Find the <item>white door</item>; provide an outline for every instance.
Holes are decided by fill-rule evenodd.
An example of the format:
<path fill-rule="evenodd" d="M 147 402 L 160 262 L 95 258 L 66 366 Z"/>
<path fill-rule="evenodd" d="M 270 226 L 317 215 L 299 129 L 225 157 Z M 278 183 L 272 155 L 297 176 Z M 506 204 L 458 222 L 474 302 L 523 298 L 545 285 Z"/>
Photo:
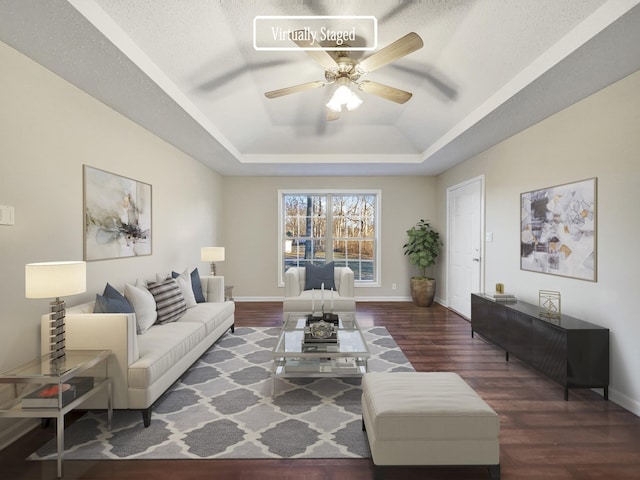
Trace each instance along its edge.
<path fill-rule="evenodd" d="M 483 215 L 483 189 L 484 177 L 479 177 L 447 189 L 447 203 L 448 207 L 447 216 L 448 225 L 447 244 L 448 261 L 447 268 L 447 301 L 448 307 L 468 319 L 471 315 L 471 293 L 480 292 L 482 287 L 482 256 L 483 252 L 481 239 L 483 227 L 482 223 Z"/>

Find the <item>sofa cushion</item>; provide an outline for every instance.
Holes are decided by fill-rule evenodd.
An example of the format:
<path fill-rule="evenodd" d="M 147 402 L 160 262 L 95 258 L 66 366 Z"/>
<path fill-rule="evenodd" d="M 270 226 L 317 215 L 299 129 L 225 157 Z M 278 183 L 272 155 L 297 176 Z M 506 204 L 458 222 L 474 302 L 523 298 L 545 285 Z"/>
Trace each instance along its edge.
<path fill-rule="evenodd" d="M 312 308 L 317 312 L 322 311 L 322 304 L 320 295 L 316 291 L 314 296 L 311 290 L 302 292 L 299 296 L 293 297 L 286 297 L 286 312 L 303 312 L 310 313 Z M 333 309 L 331 299 L 331 292 L 325 292 L 324 309 L 325 312 L 355 312 L 356 308 L 356 302 L 354 297 L 343 297 L 333 292 Z"/>
<path fill-rule="evenodd" d="M 156 323 L 161 324 L 177 321 L 187 310 L 184 297 L 177 282 L 173 278 L 168 278 L 162 281 L 148 282 L 147 287 L 154 298 L 156 303 L 156 309 L 158 316 Z"/>
<path fill-rule="evenodd" d="M 194 322 L 206 325 L 206 334 L 209 335 L 234 313 L 235 309 L 235 303 L 230 301 L 224 302 L 207 302 L 199 304 L 194 307 L 187 310 L 185 314 L 177 323 L 188 322 Z"/>
<path fill-rule="evenodd" d="M 143 285 L 138 279 L 136 286 L 129 284 L 125 285 L 125 296 L 132 306 L 136 316 L 137 334 L 144 334 L 150 326 L 154 324 L 157 318 L 156 304 L 152 294 Z"/>
<path fill-rule="evenodd" d="M 96 298 L 94 308 L 94 313 L 133 313 L 134 311 L 131 305 L 124 296 L 108 283 L 107 283 L 102 295 L 96 293 Z"/>
<path fill-rule="evenodd" d="M 187 308 L 191 308 L 197 304 L 193 291 L 191 277 L 187 269 L 180 274 L 172 270 L 171 276 L 177 283 L 184 297 Z"/>
<path fill-rule="evenodd" d="M 334 261 L 321 266 L 309 264 L 305 267 L 305 286 L 304 290 L 321 289 L 323 284 L 325 290 L 336 289 L 334 277 L 335 267 Z"/>
<path fill-rule="evenodd" d="M 149 328 L 145 335 L 138 336 L 139 358 L 129 366 L 128 372 L 129 388 L 138 388 L 143 389 L 147 388 L 163 376 L 174 365 L 202 342 L 206 336 L 206 328 L 202 323 L 190 322 L 180 322 L 161 325 L 155 325 Z"/>

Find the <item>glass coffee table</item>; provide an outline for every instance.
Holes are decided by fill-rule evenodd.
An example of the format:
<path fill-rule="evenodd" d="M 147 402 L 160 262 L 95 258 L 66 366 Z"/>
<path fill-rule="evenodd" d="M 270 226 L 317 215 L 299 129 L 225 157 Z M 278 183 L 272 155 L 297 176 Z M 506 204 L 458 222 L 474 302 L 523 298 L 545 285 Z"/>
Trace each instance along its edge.
<path fill-rule="evenodd" d="M 305 342 L 305 331 L 308 314 L 302 313 L 290 313 L 285 315 L 283 327 L 273 351 L 273 370 L 274 392 L 276 378 L 305 377 L 309 378 L 324 377 L 360 377 L 367 372 L 367 362 L 370 355 L 367 345 L 354 313 L 338 313 L 337 342 Z"/>

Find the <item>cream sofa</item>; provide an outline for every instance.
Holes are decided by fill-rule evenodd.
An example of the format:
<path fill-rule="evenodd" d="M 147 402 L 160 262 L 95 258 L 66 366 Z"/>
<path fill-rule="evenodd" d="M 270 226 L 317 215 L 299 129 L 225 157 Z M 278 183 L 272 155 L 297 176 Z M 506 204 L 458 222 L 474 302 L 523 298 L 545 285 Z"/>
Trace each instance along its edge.
<path fill-rule="evenodd" d="M 234 331 L 234 321 L 235 303 L 224 300 L 224 277 L 200 277 L 205 301 L 187 309 L 186 313 L 175 322 L 151 326 L 144 334 L 137 334 L 135 314 L 123 314 L 93 313 L 95 301 L 68 308 L 66 314 L 66 348 L 76 350 L 108 349 L 112 351 L 108 366 L 113 383 L 113 407 L 117 409 L 141 409 L 145 427 L 150 425 L 152 405 L 204 352 L 229 330 Z M 42 317 L 42 349 L 45 354 L 48 350 L 47 333 L 50 319 L 46 315 Z M 86 402 L 87 408 L 106 408 L 106 394 Z"/>
<path fill-rule="evenodd" d="M 313 302 L 316 312 L 321 311 L 321 295 L 319 290 L 304 290 L 306 279 L 306 269 L 303 267 L 290 267 L 285 273 L 285 290 L 283 304 L 283 311 L 285 314 L 291 312 L 311 312 Z M 334 280 L 336 289 L 333 294 L 333 311 L 338 312 L 355 312 L 356 308 L 356 303 L 354 293 L 354 273 L 349 267 L 335 267 L 334 272 Z M 325 312 L 331 312 L 331 298 L 332 294 L 329 290 L 325 290 L 324 295 Z"/>

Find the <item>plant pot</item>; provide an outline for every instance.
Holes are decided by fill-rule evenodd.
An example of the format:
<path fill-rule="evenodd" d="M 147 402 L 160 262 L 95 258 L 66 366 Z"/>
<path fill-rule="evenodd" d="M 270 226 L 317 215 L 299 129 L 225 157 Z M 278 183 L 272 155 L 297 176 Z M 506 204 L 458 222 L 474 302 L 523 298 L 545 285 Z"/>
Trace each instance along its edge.
<path fill-rule="evenodd" d="M 410 282 L 411 288 L 411 293 L 414 304 L 421 307 L 428 307 L 432 305 L 435 297 L 436 285 L 436 281 L 434 278 L 416 277 L 412 277 Z"/>

